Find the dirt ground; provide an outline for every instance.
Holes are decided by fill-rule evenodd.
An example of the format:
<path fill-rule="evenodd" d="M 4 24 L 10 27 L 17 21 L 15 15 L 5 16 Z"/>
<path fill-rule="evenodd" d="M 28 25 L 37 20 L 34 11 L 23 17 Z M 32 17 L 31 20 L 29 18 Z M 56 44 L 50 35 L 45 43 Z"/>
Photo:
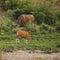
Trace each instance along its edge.
<path fill-rule="evenodd" d="M 18 50 L 20 51 L 10 52 L 4 52 L 2 55 L 2 60 L 60 60 L 60 53 L 54 53 L 48 54 L 38 51 L 33 52 L 26 50 L 28 51 Z"/>

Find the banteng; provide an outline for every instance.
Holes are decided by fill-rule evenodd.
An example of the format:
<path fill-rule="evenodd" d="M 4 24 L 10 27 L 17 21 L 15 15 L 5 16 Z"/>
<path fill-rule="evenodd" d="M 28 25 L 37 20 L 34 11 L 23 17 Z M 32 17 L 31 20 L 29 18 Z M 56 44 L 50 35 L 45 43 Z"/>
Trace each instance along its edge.
<path fill-rule="evenodd" d="M 19 38 L 22 37 L 26 39 L 26 43 L 28 41 L 32 42 L 32 39 L 29 33 L 30 32 L 19 30 L 17 31 L 16 42 L 19 42 Z"/>
<path fill-rule="evenodd" d="M 17 25 L 19 26 L 23 26 L 27 23 L 32 24 L 34 23 L 34 16 L 29 14 L 30 15 L 20 15 L 17 20 Z"/>

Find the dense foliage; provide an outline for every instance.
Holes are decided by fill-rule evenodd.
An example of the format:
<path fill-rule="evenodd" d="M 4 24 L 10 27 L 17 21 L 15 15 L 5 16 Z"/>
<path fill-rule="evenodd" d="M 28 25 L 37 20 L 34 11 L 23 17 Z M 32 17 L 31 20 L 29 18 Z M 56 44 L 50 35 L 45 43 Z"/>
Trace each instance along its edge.
<path fill-rule="evenodd" d="M 34 49 L 32 50 L 36 49 L 40 49 L 43 50 L 47 52 L 59 52 L 60 50 L 60 39 L 59 41 L 60 37 L 60 10 L 57 10 L 56 7 L 56 3 L 52 2 L 52 0 L 48 1 L 50 0 L 39 0 L 38 2 L 34 2 L 37 0 L 0 0 L 0 8 L 1 8 L 5 11 L 5 15 L 3 15 L 3 18 L 1 14 L 0 12 L 0 16 L 1 15 L 0 18 L 0 44 L 1 44 L 0 46 L 1 50 L 4 49 L 2 50 L 7 50 L 7 48 L 9 49 L 11 48 L 16 49 L 14 48 L 21 49 L 19 48 L 24 49 L 32 49 L 30 50 Z M 25 24 L 27 25 L 23 27 L 15 27 L 14 29 L 14 24 L 16 24 L 16 21 L 19 15 L 20 15 L 22 14 L 31 14 L 35 16 L 35 21 L 34 25 Z M 32 45 L 28 44 L 28 47 L 27 44 L 25 46 L 24 39 L 21 39 L 21 43 L 19 44 L 15 44 L 16 32 L 16 31 L 20 29 L 23 30 L 28 30 L 26 31 L 30 32 L 31 35 L 33 39 Z M 2 45 L 1 43 L 5 44 L 6 45 Z M 1 21 L 1 16 L 2 18 L 2 19 Z M 51 43 L 51 47 L 50 45 Z M 4 42 L 5 41 L 7 42 Z"/>

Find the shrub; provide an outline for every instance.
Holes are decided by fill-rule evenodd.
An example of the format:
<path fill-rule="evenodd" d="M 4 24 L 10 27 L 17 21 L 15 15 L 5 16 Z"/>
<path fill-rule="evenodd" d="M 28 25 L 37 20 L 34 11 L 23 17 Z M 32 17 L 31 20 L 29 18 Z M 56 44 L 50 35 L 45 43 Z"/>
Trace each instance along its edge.
<path fill-rule="evenodd" d="M 57 26 L 56 29 L 57 32 L 60 32 L 60 26 Z"/>
<path fill-rule="evenodd" d="M 40 31 L 43 33 L 54 32 L 56 31 L 56 28 L 53 26 L 52 26 L 42 23 L 40 26 Z"/>
<path fill-rule="evenodd" d="M 43 30 L 39 33 L 43 34 L 47 34 L 49 32 L 45 30 Z"/>
<path fill-rule="evenodd" d="M 49 26 L 48 30 L 51 34 L 51 32 L 56 32 L 56 27 L 54 26 Z"/>
<path fill-rule="evenodd" d="M 34 11 L 35 6 L 33 5 L 33 1 L 31 0 L 29 1 L 20 1 L 20 3 L 17 7 L 16 9 L 10 10 L 9 8 L 8 12 L 8 16 L 13 17 L 11 18 L 17 19 L 19 15 L 20 16 L 22 14 L 32 14 L 33 9 Z"/>
<path fill-rule="evenodd" d="M 56 23 L 57 18 L 54 12 L 49 12 L 51 11 L 47 12 L 46 13 L 46 14 L 44 22 L 45 23 L 49 25 L 55 25 Z"/>
<path fill-rule="evenodd" d="M 13 28 L 12 31 L 12 33 L 16 33 L 18 29 L 19 30 L 21 28 Z"/>
<path fill-rule="evenodd" d="M 0 31 L 1 33 L 0 34 L 3 35 L 5 34 L 5 31 L 3 30 Z"/>
<path fill-rule="evenodd" d="M 12 11 L 8 12 L 9 16 L 8 14 L 8 16 L 12 17 L 15 21 L 18 17 L 19 16 L 24 13 L 25 13 L 24 9 L 20 9 L 18 8 L 14 10 L 10 10 Z M 12 12 L 12 14 L 9 14 L 10 12 Z"/>
<path fill-rule="evenodd" d="M 36 9 L 33 13 L 36 18 L 37 25 L 38 24 L 42 24 L 42 22 L 43 22 L 50 25 L 55 25 L 56 20 L 56 16 L 54 11 L 56 10 L 55 7 L 54 3 L 53 3 L 50 1 L 45 1 L 45 0 L 41 3 L 40 4 L 40 5 L 36 7 Z"/>
<path fill-rule="evenodd" d="M 26 24 L 25 29 L 25 30 L 35 33 L 33 34 L 37 33 L 41 32 L 39 30 L 39 26 L 35 24 L 31 25 L 32 24 Z"/>
<path fill-rule="evenodd" d="M 43 23 L 42 23 L 40 27 L 40 30 L 48 30 L 48 25 Z"/>
<path fill-rule="evenodd" d="M 57 12 L 56 10 L 56 15 L 59 21 L 60 19 L 60 10 L 58 10 Z"/>
<path fill-rule="evenodd" d="M 38 11 L 33 13 L 35 17 L 35 20 L 37 23 L 39 25 L 43 23 L 50 25 L 55 25 L 56 23 L 57 17 L 55 13 L 55 12 L 52 11 L 51 13 L 51 11 L 39 12 Z"/>
<path fill-rule="evenodd" d="M 4 10 L 13 9 L 14 9 L 20 4 L 17 2 L 21 2 L 17 0 L 1 0 L 0 2 L 1 8 L 2 6 Z"/>
<path fill-rule="evenodd" d="M 7 32 L 12 31 L 14 22 L 12 22 L 9 18 L 5 17 L 7 19 L 3 20 L 3 23 L 1 22 L 2 23 L 0 27 L 0 31 L 3 32 L 1 31 Z"/>
<path fill-rule="evenodd" d="M 7 13 L 7 17 L 11 18 L 13 21 L 14 17 L 13 19 L 14 10 L 12 10 L 8 9 Z"/>
<path fill-rule="evenodd" d="M 13 19 L 16 20 L 20 14 L 21 15 L 21 14 L 33 14 L 35 16 L 35 21 L 37 22 L 37 24 L 42 24 L 43 22 L 50 25 L 55 25 L 56 22 L 56 16 L 54 11 L 55 11 L 55 8 L 54 7 L 55 7 L 54 3 L 52 3 L 51 1 L 47 1 L 47 2 L 43 1 L 40 4 L 36 6 L 36 4 L 34 3 L 34 0 L 32 1 L 32 0 L 29 1 L 21 1 L 22 0 L 18 1 L 16 0 L 16 1 L 13 0 L 13 1 L 10 1 L 10 0 L 7 1 L 7 0 L 6 1 L 7 3 L 6 4 L 7 4 L 7 6 L 10 6 L 11 8 L 8 7 L 8 9 L 12 9 L 12 10 L 8 10 L 8 15 L 13 18 Z M 9 1 L 10 5 L 8 4 L 8 1 Z M 12 9 L 12 6 L 14 6 L 14 8 Z M 35 4 L 33 5 L 33 3 Z M 48 4 L 46 5 L 46 3 Z M 15 6 L 17 7 L 15 8 Z M 15 4 L 15 5 L 12 5 Z M 43 3 L 43 4 L 42 4 Z"/>
<path fill-rule="evenodd" d="M 35 21 L 39 26 L 43 21 L 44 23 L 45 13 L 44 12 L 40 12 L 36 11 L 38 12 L 33 12 L 33 14 L 35 17 Z"/>

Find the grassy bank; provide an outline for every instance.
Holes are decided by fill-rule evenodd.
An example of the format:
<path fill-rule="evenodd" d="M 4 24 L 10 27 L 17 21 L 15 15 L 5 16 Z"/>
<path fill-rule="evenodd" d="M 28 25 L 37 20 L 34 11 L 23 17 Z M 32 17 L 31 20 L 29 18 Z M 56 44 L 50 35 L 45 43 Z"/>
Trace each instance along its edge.
<path fill-rule="evenodd" d="M 31 34 L 32 35 L 32 39 L 33 39 L 32 43 L 27 42 L 29 43 L 27 44 L 25 43 L 25 39 L 21 38 L 19 43 L 16 44 L 16 40 L 15 42 L 16 38 L 16 34 L 11 34 L 7 35 L 9 34 L 1 35 L 0 36 L 0 50 L 7 51 L 17 50 L 21 49 L 26 50 L 41 50 L 49 53 L 52 52 L 60 52 L 60 34 L 58 33 L 50 33 L 46 34 L 35 34 L 37 35 Z"/>
<path fill-rule="evenodd" d="M 47 1 L 43 0 L 40 2 L 40 0 L 39 1 L 37 0 L 35 4 L 35 0 L 31 0 L 27 1 L 23 0 L 24 1 L 18 0 L 12 0 L 14 1 L 10 0 L 3 0 L 5 1 L 0 1 L 0 7 L 1 5 L 0 9 L 1 7 L 0 12 L 0 50 L 5 51 L 20 50 L 20 49 L 25 50 L 41 50 L 49 53 L 52 52 L 60 52 L 60 10 L 57 10 L 56 7 L 56 3 L 52 2 L 54 1 L 45 0 Z M 20 16 L 22 14 L 30 14 L 34 15 L 35 19 L 34 23 L 35 25 L 36 26 L 31 26 L 27 25 L 22 28 L 20 26 L 19 29 L 17 28 L 18 27 L 14 28 L 14 26 L 16 23 L 16 21 L 19 15 Z M 18 30 L 20 29 L 23 30 L 27 30 L 29 33 L 30 31 L 30 33 L 32 37 L 32 43 L 27 42 L 29 43 L 27 44 L 25 43 L 25 39 L 23 38 L 20 39 L 20 43 L 16 43 L 16 31 Z M 58 1 L 59 3 L 59 0 Z M 36 4 L 37 3 L 39 4 Z"/>

